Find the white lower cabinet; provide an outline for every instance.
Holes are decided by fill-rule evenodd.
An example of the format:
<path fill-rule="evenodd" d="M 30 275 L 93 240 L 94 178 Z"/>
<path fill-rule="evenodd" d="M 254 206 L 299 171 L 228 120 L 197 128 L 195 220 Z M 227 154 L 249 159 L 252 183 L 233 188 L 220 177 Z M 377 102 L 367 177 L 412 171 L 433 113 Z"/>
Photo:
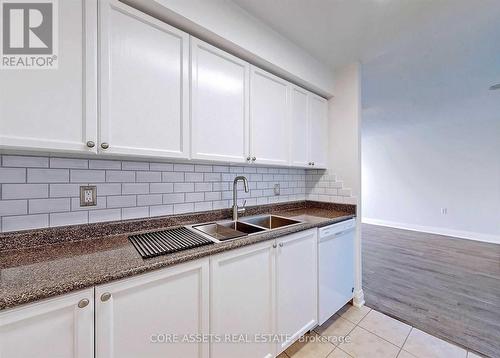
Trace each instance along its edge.
<path fill-rule="evenodd" d="M 255 335 L 266 335 L 273 334 L 275 330 L 275 286 L 274 282 L 275 252 L 272 240 L 263 243 L 220 254 L 211 258 L 211 309 L 210 326 L 211 334 L 215 337 L 222 337 L 223 342 L 210 344 L 210 356 L 214 358 L 255 358 L 274 357 L 275 351 L 275 346 L 272 342 L 248 343 L 247 338 L 253 342 Z M 232 338 L 233 342 L 226 342 L 224 338 Z"/>
<path fill-rule="evenodd" d="M 234 335 L 233 339 L 245 339 L 241 342 L 229 342 L 215 343 L 211 345 L 211 357 L 221 358 L 232 357 L 272 357 L 281 352 L 303 334 L 314 327 L 317 322 L 317 229 L 313 229 L 281 237 L 276 240 L 224 253 L 211 258 L 211 334 L 217 336 Z M 260 343 L 248 343 L 247 341 L 260 340 Z"/>
<path fill-rule="evenodd" d="M 314 327 L 317 323 L 317 228 L 293 234 L 277 239 L 276 265 L 277 309 L 277 334 L 286 338 L 278 344 L 277 353 L 280 353 L 306 332 Z"/>
<path fill-rule="evenodd" d="M 209 302 L 208 298 L 209 286 L 209 259 L 207 258 L 119 281 L 101 285 L 96 287 L 96 356 L 100 358 L 172 357 L 195 358 L 208 357 L 208 344 L 197 342 L 190 342 L 191 338 L 208 334 Z"/>
<path fill-rule="evenodd" d="M 0 358 L 25 358 L 29 357 L 46 358 L 90 358 L 94 356 L 94 288 L 85 290 L 38 302 L 29 305 L 0 312 Z"/>

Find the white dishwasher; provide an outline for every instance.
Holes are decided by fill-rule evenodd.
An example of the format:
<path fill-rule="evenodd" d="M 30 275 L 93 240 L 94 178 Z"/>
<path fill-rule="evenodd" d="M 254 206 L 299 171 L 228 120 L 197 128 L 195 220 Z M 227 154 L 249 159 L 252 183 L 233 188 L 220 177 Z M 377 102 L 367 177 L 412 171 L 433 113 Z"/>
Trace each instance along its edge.
<path fill-rule="evenodd" d="M 330 225 L 319 229 L 318 256 L 319 273 L 318 302 L 318 312 L 319 324 L 321 325 L 347 303 L 353 297 L 354 285 L 354 244 L 356 223 L 355 218 L 345 221 Z"/>

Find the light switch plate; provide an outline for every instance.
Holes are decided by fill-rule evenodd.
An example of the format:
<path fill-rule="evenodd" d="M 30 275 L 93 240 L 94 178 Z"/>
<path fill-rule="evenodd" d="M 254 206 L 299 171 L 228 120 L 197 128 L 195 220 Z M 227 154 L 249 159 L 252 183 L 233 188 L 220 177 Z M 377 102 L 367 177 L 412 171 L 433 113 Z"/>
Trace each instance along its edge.
<path fill-rule="evenodd" d="M 97 190 L 96 186 L 80 186 L 80 205 L 81 207 L 90 206 L 96 206 L 97 204 Z"/>

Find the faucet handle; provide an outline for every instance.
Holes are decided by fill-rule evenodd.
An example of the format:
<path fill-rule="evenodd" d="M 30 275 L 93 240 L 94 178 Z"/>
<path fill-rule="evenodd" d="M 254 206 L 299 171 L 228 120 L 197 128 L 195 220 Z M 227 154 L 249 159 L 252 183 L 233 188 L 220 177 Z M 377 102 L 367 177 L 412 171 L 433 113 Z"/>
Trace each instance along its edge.
<path fill-rule="evenodd" d="M 243 203 L 243 205 L 238 207 L 238 213 L 244 213 L 246 210 L 245 206 L 246 204 L 246 200 L 247 202 L 246 198 Z"/>

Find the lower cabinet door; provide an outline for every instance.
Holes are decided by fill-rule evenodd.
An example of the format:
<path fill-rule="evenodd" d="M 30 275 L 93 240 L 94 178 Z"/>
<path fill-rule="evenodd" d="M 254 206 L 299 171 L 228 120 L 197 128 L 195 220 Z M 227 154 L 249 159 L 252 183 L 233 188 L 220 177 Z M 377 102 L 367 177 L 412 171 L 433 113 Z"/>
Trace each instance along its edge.
<path fill-rule="evenodd" d="M 210 357 L 217 358 L 254 358 L 275 357 L 275 343 L 270 340 L 266 340 L 266 336 L 275 333 L 274 311 L 275 300 L 274 267 L 274 255 L 273 241 L 270 241 L 223 253 L 211 258 L 211 314 L 210 321 L 211 333 L 215 339 L 221 342 L 212 342 L 210 346 Z"/>
<path fill-rule="evenodd" d="M 193 358 L 201 358 L 208 357 L 208 344 L 199 342 L 201 337 L 208 334 L 209 293 L 209 259 L 206 258 L 119 281 L 96 287 L 96 355 L 100 358 L 172 357 Z"/>
<path fill-rule="evenodd" d="M 306 332 L 314 327 L 317 323 L 317 228 L 293 234 L 277 239 L 276 269 L 277 297 L 277 336 L 282 337 L 278 343 L 278 354 Z"/>
<path fill-rule="evenodd" d="M 93 288 L 91 288 L 12 309 L 0 312 L 0 358 L 25 358 L 29 357 L 46 358 L 92 358 L 94 354 L 94 303 Z"/>

